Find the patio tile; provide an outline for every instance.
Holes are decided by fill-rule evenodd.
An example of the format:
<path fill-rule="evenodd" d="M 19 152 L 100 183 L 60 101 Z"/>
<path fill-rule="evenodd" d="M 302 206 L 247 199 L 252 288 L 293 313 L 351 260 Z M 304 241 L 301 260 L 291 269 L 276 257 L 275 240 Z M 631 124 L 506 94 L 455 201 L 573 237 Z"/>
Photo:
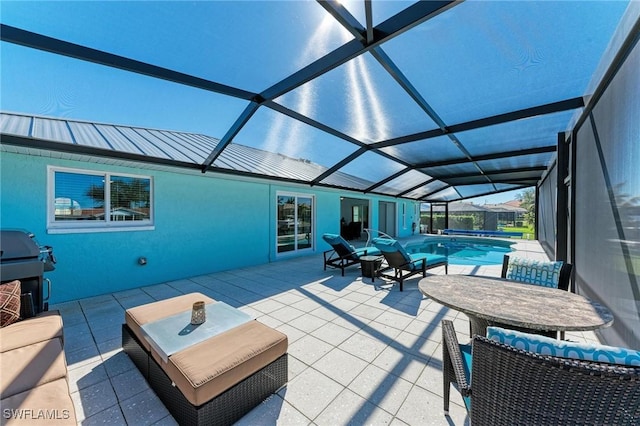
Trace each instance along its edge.
<path fill-rule="evenodd" d="M 414 356 L 424 358 L 427 362 L 438 348 L 438 342 L 417 336 L 407 332 L 401 332 L 391 344 L 394 347 L 405 351 Z"/>
<path fill-rule="evenodd" d="M 341 311 L 346 312 L 347 312 L 359 305 L 359 304 L 360 303 L 345 299 L 337 299 L 332 302 L 331 306 Z"/>
<path fill-rule="evenodd" d="M 256 319 L 264 314 L 260 311 L 250 306 L 240 306 L 238 309 L 243 312 L 249 315 L 253 318 Z"/>
<path fill-rule="evenodd" d="M 384 343 L 389 344 L 394 341 L 401 332 L 399 329 L 383 324 L 372 321 L 362 328 L 360 332 L 378 340 Z"/>
<path fill-rule="evenodd" d="M 166 284 L 159 284 L 153 286 L 143 287 L 142 290 L 156 300 L 163 300 L 182 295 L 183 293 L 170 286 Z"/>
<path fill-rule="evenodd" d="M 332 303 L 340 298 L 339 294 L 333 293 L 328 293 L 326 290 L 316 295 L 318 301 L 323 302 L 328 306 L 332 306 Z"/>
<path fill-rule="evenodd" d="M 419 320 L 420 319 L 414 319 L 404 330 L 404 332 L 410 333 L 420 337 L 427 338 L 432 338 L 432 340 L 436 340 L 433 337 L 436 332 L 438 332 L 440 336 L 440 328 L 438 328 L 436 323 L 431 323 Z"/>
<path fill-rule="evenodd" d="M 343 313 L 343 315 L 334 317 L 336 318 L 332 320 L 331 319 L 331 323 L 335 324 L 353 331 L 357 332 L 362 329 L 362 327 L 366 326 L 366 323 L 364 323 L 357 318 L 351 316 L 347 313 Z"/>
<path fill-rule="evenodd" d="M 457 312 L 434 301 L 434 302 L 428 305 L 425 309 L 418 317 L 420 319 L 424 321 L 429 321 L 434 318 L 441 320 L 445 318 L 455 318 Z M 435 316 L 430 316 L 431 314 L 435 314 Z"/>
<path fill-rule="evenodd" d="M 328 321 L 309 314 L 305 314 L 288 322 L 288 324 L 294 327 L 307 333 L 310 333 L 324 325 L 328 322 Z"/>
<path fill-rule="evenodd" d="M 259 322 L 260 322 L 273 328 L 277 328 L 284 324 L 283 322 L 279 320 L 268 315 L 262 315 L 256 318 Z"/>
<path fill-rule="evenodd" d="M 142 292 L 141 293 L 131 297 L 123 298 L 118 300 L 120 304 L 124 310 L 150 303 L 156 301 L 149 294 Z"/>
<path fill-rule="evenodd" d="M 71 301 L 53 304 L 49 306 L 49 310 L 58 310 L 62 315 L 67 314 L 71 314 L 83 311 L 80 304 L 76 299 L 75 301 Z"/>
<path fill-rule="evenodd" d="M 73 369 L 69 369 L 67 377 L 68 377 L 69 389 L 71 393 L 88 387 L 97 383 L 108 381 L 108 376 L 100 358 L 99 360 L 93 362 Z"/>
<path fill-rule="evenodd" d="M 334 321 L 339 318 L 345 313 L 331 306 L 322 306 L 310 312 L 310 314 L 320 318 L 322 318 L 328 321 Z"/>
<path fill-rule="evenodd" d="M 388 372 L 401 377 L 411 383 L 414 383 L 420 376 L 425 366 L 425 360 L 411 355 L 404 351 L 392 346 L 387 346 L 380 355 L 373 360 L 372 364 Z"/>
<path fill-rule="evenodd" d="M 271 298 L 285 305 L 292 305 L 305 299 L 296 292 L 292 291 L 288 291 L 286 292 L 277 294 Z"/>
<path fill-rule="evenodd" d="M 99 321 L 104 319 L 105 317 L 120 316 L 124 317 L 124 310 L 118 302 L 114 300 L 115 301 L 107 302 L 101 305 L 91 306 L 87 308 L 83 308 L 84 314 L 88 321 Z"/>
<path fill-rule="evenodd" d="M 405 401 L 399 410 L 396 416 L 399 419 L 411 425 L 442 424 L 448 423 L 454 425 L 461 425 L 468 424 L 468 420 L 465 409 L 457 406 L 451 406 L 449 418 L 445 417 L 443 411 L 442 400 L 438 398 L 434 398 L 433 394 L 419 387 L 414 386 L 409 393 Z"/>
<path fill-rule="evenodd" d="M 268 314 L 282 308 L 286 306 L 286 305 L 272 298 L 267 299 L 255 302 L 250 305 L 252 308 L 264 313 Z"/>
<path fill-rule="evenodd" d="M 100 354 L 96 345 L 87 346 L 83 347 L 77 350 L 73 350 L 65 348 L 65 356 L 67 364 L 68 370 L 71 370 L 82 366 L 88 364 L 98 361 L 102 361 Z"/>
<path fill-rule="evenodd" d="M 77 420 L 81 421 L 95 414 L 112 407 L 116 406 L 118 402 L 114 392 L 109 381 L 106 380 L 83 388 L 71 394 L 72 399 L 75 407 Z"/>
<path fill-rule="evenodd" d="M 233 425 L 238 426 L 254 426 L 281 425 L 304 426 L 312 424 L 311 420 L 306 417 L 278 395 L 273 395 L 250 412 Z"/>
<path fill-rule="evenodd" d="M 131 360 L 122 350 L 118 350 L 101 355 L 103 360 L 103 365 L 105 366 L 107 373 L 110 377 L 114 377 L 118 375 L 136 368 Z"/>
<path fill-rule="evenodd" d="M 358 289 L 354 289 L 351 293 L 345 294 L 344 298 L 358 303 L 360 304 L 365 302 L 369 300 L 372 296 L 368 291 L 366 292 L 358 292 Z"/>
<path fill-rule="evenodd" d="M 81 426 L 106 425 L 121 425 L 126 424 L 125 419 L 119 405 L 114 406 L 107 409 L 92 415 L 89 417 L 81 421 Z"/>
<path fill-rule="evenodd" d="M 366 361 L 371 362 L 382 352 L 387 345 L 386 343 L 381 342 L 366 335 L 361 332 L 357 332 L 342 343 L 338 347 L 344 351 Z"/>
<path fill-rule="evenodd" d="M 112 377 L 111 382 L 117 397 L 120 402 L 130 398 L 135 395 L 150 389 L 148 384 L 140 372 L 136 368 Z"/>
<path fill-rule="evenodd" d="M 370 321 L 374 320 L 385 312 L 385 310 L 376 307 L 372 307 L 368 305 L 364 304 L 359 304 L 349 311 L 349 314 L 354 316 L 360 319 L 366 319 Z"/>
<path fill-rule="evenodd" d="M 286 323 L 304 314 L 304 312 L 294 308 L 288 306 L 284 306 L 284 307 L 272 312 L 268 315 L 279 320 Z"/>
<path fill-rule="evenodd" d="M 307 418 L 314 419 L 337 397 L 344 388 L 338 383 L 312 368 L 308 368 L 285 386 L 287 387 L 278 393 L 283 396 L 286 401 Z"/>
<path fill-rule="evenodd" d="M 306 333 L 288 324 L 281 324 L 273 328 L 275 328 L 279 331 L 287 335 L 289 346 L 293 343 L 306 335 Z"/>
<path fill-rule="evenodd" d="M 313 335 L 318 338 L 334 346 L 338 346 L 344 341 L 356 332 L 352 329 L 346 328 L 334 323 L 329 322 L 314 331 Z"/>
<path fill-rule="evenodd" d="M 122 411 L 127 423 L 131 425 L 151 425 L 167 417 L 169 413 L 153 391 L 149 389 L 121 402 Z"/>
<path fill-rule="evenodd" d="M 325 303 L 307 298 L 301 300 L 292 304 L 291 306 L 302 311 L 306 313 L 310 313 L 315 310 L 323 306 Z"/>
<path fill-rule="evenodd" d="M 323 373 L 330 378 L 347 387 L 351 381 L 369 364 L 366 361 L 349 354 L 338 348 L 334 348 L 313 365 L 313 368 Z"/>
<path fill-rule="evenodd" d="M 443 396 L 443 384 L 441 351 L 438 356 L 431 359 L 426 365 L 422 371 L 419 378 L 415 382 L 416 385 L 441 397 Z M 453 389 L 451 395 L 456 392 Z"/>
<path fill-rule="evenodd" d="M 81 299 L 78 301 L 84 310 L 88 308 L 102 305 L 106 303 L 112 302 L 116 299 L 110 294 L 103 295 L 92 297 Z"/>
<path fill-rule="evenodd" d="M 137 288 L 133 289 L 125 290 L 113 293 L 112 292 L 113 297 L 117 299 L 119 301 L 123 299 L 134 297 L 138 297 L 147 294 L 140 288 Z"/>
<path fill-rule="evenodd" d="M 78 311 L 68 311 L 66 312 L 60 311 L 62 318 L 64 326 L 70 326 L 83 323 L 87 320 L 85 316 L 81 309 L 76 310 Z M 50 310 L 56 310 L 56 307 L 51 307 Z"/>
<path fill-rule="evenodd" d="M 334 347 L 310 335 L 306 335 L 289 346 L 288 353 L 308 365 L 312 365 L 318 360 L 329 352 Z"/>
<path fill-rule="evenodd" d="M 350 390 L 345 388 L 338 396 L 313 422 L 320 426 L 326 425 L 330 426 L 337 425 L 361 425 L 365 424 L 378 425 L 387 425 L 391 423 L 393 416 Z"/>
<path fill-rule="evenodd" d="M 94 347 L 96 344 L 86 322 L 67 327 L 63 326 L 64 338 L 64 342 L 65 350 L 77 350 Z"/>
<path fill-rule="evenodd" d="M 168 415 L 153 424 L 153 426 L 179 426 L 179 425 L 171 415 Z"/>
<path fill-rule="evenodd" d="M 374 365 L 369 365 L 357 376 L 349 386 L 349 389 L 388 412 L 395 415 L 407 396 L 412 387 L 411 383 L 397 376 L 389 374 L 389 372 Z"/>
<path fill-rule="evenodd" d="M 121 326 L 124 321 L 124 317 L 122 321 L 113 320 L 115 321 L 109 321 L 106 323 L 101 323 L 97 324 L 95 328 L 92 326 L 92 333 L 95 340 L 97 344 L 112 340 L 117 339 L 121 341 L 122 337 L 122 330 Z"/>
<path fill-rule="evenodd" d="M 386 311 L 379 316 L 373 321 L 395 328 L 399 330 L 403 330 L 412 322 L 413 318 L 405 314 L 400 314 L 396 312 Z"/>
<path fill-rule="evenodd" d="M 298 375 L 304 371 L 308 368 L 310 368 L 308 365 L 289 354 L 288 359 L 288 380 L 289 382 L 295 378 Z"/>
<path fill-rule="evenodd" d="M 89 326 L 92 330 L 109 327 L 118 326 L 124 323 L 125 314 L 125 310 L 118 305 L 118 309 L 116 309 L 96 315 L 87 315 L 86 319 Z"/>
<path fill-rule="evenodd" d="M 120 350 L 122 346 L 122 341 L 121 337 L 117 338 L 100 342 L 96 345 L 101 356 L 103 356 L 116 351 Z"/>

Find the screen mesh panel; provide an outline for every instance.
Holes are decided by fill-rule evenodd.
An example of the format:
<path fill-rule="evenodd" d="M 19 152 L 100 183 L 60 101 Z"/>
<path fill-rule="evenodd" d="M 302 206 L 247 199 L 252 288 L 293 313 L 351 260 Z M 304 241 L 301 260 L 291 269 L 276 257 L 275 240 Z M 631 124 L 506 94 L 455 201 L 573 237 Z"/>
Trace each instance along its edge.
<path fill-rule="evenodd" d="M 555 166 L 550 171 L 546 178 L 540 186 L 538 194 L 539 198 L 538 203 L 539 207 L 537 221 L 538 239 L 545 249 L 551 259 L 555 259 L 556 238 L 557 222 L 556 224 L 557 201 L 557 191 L 556 187 L 557 179 L 557 167 Z"/>
<path fill-rule="evenodd" d="M 640 85 L 640 75 L 637 71 L 640 61 L 640 48 L 637 44 L 619 72 L 593 110 L 592 120 L 587 120 L 577 133 L 577 149 L 575 187 L 575 276 L 577 292 L 602 302 L 615 314 L 614 326 L 598 331 L 608 344 L 636 348 L 640 347 L 640 205 L 640 175 L 638 168 L 640 157 L 640 130 L 637 119 L 640 115 L 640 99 L 637 95 L 637 89 Z"/>

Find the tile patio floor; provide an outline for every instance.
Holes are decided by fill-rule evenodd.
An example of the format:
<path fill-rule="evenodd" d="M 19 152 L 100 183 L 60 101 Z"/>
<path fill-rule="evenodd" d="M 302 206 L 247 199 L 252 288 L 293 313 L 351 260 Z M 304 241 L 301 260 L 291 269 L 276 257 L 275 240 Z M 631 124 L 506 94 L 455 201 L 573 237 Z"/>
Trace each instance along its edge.
<path fill-rule="evenodd" d="M 444 307 L 423 297 L 417 288 L 418 277 L 408 280 L 402 293 L 384 281 L 363 279 L 357 267 L 348 268 L 343 278 L 338 270 L 322 271 L 322 254 L 211 274 L 50 306 L 61 311 L 64 323 L 65 349 L 69 372 L 69 380 L 79 424 L 168 425 L 176 423 L 121 348 L 121 326 L 126 308 L 196 291 L 225 302 L 254 316 L 258 320 L 287 334 L 289 339 L 289 381 L 287 385 L 240 420 L 237 425 L 342 425 L 346 424 L 437 425 L 461 425 L 470 423 L 459 395 L 453 390 L 450 417 L 445 417 L 442 410 L 441 341 L 440 321 L 450 317 L 461 332 L 460 339 L 467 339 L 468 321 L 465 315 Z M 449 273 L 499 276 L 501 266 L 478 267 L 450 265 Z M 517 244 L 517 255 L 530 258 L 547 259 L 536 241 L 522 241 Z M 579 341 L 598 341 L 593 333 L 568 333 L 567 338 Z M 444 273 L 444 267 L 429 272 Z"/>

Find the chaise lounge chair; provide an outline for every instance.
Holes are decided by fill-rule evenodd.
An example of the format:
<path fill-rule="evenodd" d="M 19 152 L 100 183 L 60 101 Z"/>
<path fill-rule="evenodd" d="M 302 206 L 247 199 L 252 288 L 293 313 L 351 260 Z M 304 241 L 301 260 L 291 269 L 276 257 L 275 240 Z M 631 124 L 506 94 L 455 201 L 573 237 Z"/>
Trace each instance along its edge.
<path fill-rule="evenodd" d="M 360 263 L 360 257 L 368 255 L 378 256 L 381 255 L 380 251 L 374 247 L 370 247 L 356 248 L 345 240 L 342 236 L 334 234 L 323 234 L 322 239 L 332 246 L 332 250 L 328 250 L 323 253 L 324 259 L 324 271 L 328 266 L 341 269 L 341 275 L 344 276 L 344 270 L 346 267 Z"/>
<path fill-rule="evenodd" d="M 371 241 L 382 253 L 385 258 L 388 267 L 380 272 L 380 275 L 399 282 L 400 287 L 400 291 L 403 291 L 403 284 L 405 279 L 421 272 L 424 278 L 426 275 L 426 270 L 441 266 L 445 266 L 445 273 L 448 273 L 448 260 L 445 256 L 422 253 L 409 254 L 397 240 L 385 238 L 375 238 Z M 385 271 L 393 268 L 393 274 L 386 274 Z"/>

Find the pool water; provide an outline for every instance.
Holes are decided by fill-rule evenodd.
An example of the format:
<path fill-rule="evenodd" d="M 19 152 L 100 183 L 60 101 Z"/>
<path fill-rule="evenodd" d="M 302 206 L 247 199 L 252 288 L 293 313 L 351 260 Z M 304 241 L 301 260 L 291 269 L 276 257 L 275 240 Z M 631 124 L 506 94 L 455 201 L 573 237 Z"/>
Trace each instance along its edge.
<path fill-rule="evenodd" d="M 515 242 L 487 238 L 473 237 L 428 237 L 421 243 L 413 243 L 406 246 L 408 253 L 423 253 L 443 255 L 448 256 L 449 264 L 460 265 L 491 265 L 502 264 L 504 255 L 515 250 L 511 247 Z"/>

